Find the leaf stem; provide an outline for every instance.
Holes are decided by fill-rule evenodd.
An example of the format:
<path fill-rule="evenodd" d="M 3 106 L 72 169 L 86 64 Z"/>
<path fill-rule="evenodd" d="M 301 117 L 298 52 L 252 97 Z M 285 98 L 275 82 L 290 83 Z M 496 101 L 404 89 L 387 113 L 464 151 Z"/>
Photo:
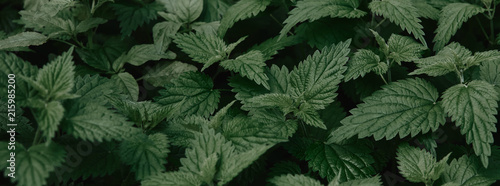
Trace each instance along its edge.
<path fill-rule="evenodd" d="M 488 41 L 489 39 L 489 37 L 486 31 L 483 26 L 478 17 L 475 17 L 475 18 L 477 21 L 480 27 L 481 31 L 482 31 L 484 36 L 485 36 Z"/>
<path fill-rule="evenodd" d="M 388 84 L 383 75 L 381 73 L 380 76 L 382 80 L 383 80 L 386 85 Z"/>
<path fill-rule="evenodd" d="M 392 74 L 390 68 L 392 64 L 389 59 L 386 59 L 387 67 L 388 68 L 387 72 L 388 82 L 391 83 L 392 81 Z"/>
<path fill-rule="evenodd" d="M 385 22 L 386 18 L 385 18 L 377 24 L 373 29 L 374 30 L 379 27 L 379 26 Z"/>
<path fill-rule="evenodd" d="M 41 133 L 40 127 L 37 127 L 37 128 L 34 139 L 32 143 L 32 146 L 36 145 L 36 143 L 37 145 L 40 137 L 40 133 Z"/>

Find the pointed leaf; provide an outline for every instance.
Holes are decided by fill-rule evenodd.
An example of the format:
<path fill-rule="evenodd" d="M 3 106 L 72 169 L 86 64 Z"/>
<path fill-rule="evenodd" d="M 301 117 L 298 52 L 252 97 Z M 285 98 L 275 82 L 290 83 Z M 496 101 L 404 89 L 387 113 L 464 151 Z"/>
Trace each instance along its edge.
<path fill-rule="evenodd" d="M 174 79 L 178 78 L 181 74 L 186 72 L 197 71 L 197 70 L 196 66 L 185 63 L 179 62 L 180 61 L 175 61 L 173 62 L 163 62 L 158 64 L 154 66 L 149 69 L 148 70 L 141 79 L 143 79 L 152 85 L 156 87 L 164 86 L 164 85 L 169 83 Z"/>
<path fill-rule="evenodd" d="M 238 21 L 246 19 L 255 16 L 260 12 L 264 11 L 266 8 L 271 2 L 271 0 L 246 0 L 244 1 L 239 1 L 230 7 L 228 9 L 224 15 L 221 21 L 221 25 L 219 28 L 218 32 L 221 37 L 225 35 L 226 31 L 230 28 Z"/>
<path fill-rule="evenodd" d="M 41 85 L 49 91 L 45 97 L 47 99 L 52 99 L 57 100 L 67 94 L 73 89 L 74 85 L 74 69 L 72 53 L 74 48 L 70 48 L 69 50 L 56 58 L 48 64 L 43 67 L 39 72 L 37 76 L 36 81 Z"/>
<path fill-rule="evenodd" d="M 322 186 L 321 182 L 312 178 L 308 176 L 302 175 L 296 175 L 288 174 L 286 175 L 278 176 L 273 178 L 269 180 L 269 182 L 277 186 L 305 186 L 303 185 L 312 186 Z"/>
<path fill-rule="evenodd" d="M 239 56 L 233 60 L 226 60 L 221 62 L 220 65 L 225 68 L 232 71 L 239 72 L 243 76 L 248 78 L 254 81 L 258 84 L 262 85 L 268 89 L 269 89 L 268 78 L 264 72 L 264 68 L 265 64 L 263 56 L 261 52 L 257 51 L 251 51 L 247 53 Z"/>
<path fill-rule="evenodd" d="M 126 72 L 122 73 L 120 73 L 113 76 L 112 77 L 111 79 L 116 81 L 116 82 L 120 88 L 120 91 L 124 93 L 130 100 L 135 101 L 138 99 L 139 93 L 139 87 L 134 77 L 130 74 Z"/>
<path fill-rule="evenodd" d="M 372 71 L 379 75 L 381 74 L 385 74 L 386 73 L 388 68 L 386 63 L 380 61 L 380 57 L 372 51 L 364 49 L 359 49 L 361 50 L 358 50 L 347 64 L 348 68 L 346 72 L 344 81 L 348 81 L 352 79 L 356 79 L 360 77 L 363 77 L 368 73 Z"/>
<path fill-rule="evenodd" d="M 64 115 L 65 110 L 62 105 L 59 101 L 51 101 L 53 102 L 46 103 L 38 108 L 34 108 L 33 110 L 35 118 L 41 130 L 44 137 L 46 137 L 47 141 L 51 139 L 55 136 L 55 132 L 58 131 L 58 127 Z"/>
<path fill-rule="evenodd" d="M 398 159 L 398 168 L 403 176 L 407 179 L 412 182 L 422 182 L 428 184 L 432 183 L 439 178 L 444 171 L 448 168 L 448 164 L 446 163 L 450 154 L 446 156 L 440 161 L 436 163 L 436 158 L 426 151 L 412 147 L 411 148 L 408 144 L 404 144 L 399 146 L 397 155 L 396 159 Z"/>
<path fill-rule="evenodd" d="M 393 34 L 389 39 L 387 44 L 389 45 L 389 49 L 390 53 L 388 57 L 392 59 L 396 62 L 399 63 L 404 61 L 405 62 L 410 62 L 416 60 L 420 58 L 422 54 L 421 54 L 426 48 L 426 47 L 414 41 L 412 38 Z"/>
<path fill-rule="evenodd" d="M 180 23 L 172 22 L 164 21 L 166 22 L 161 22 L 154 25 L 153 30 L 153 36 L 154 44 L 156 51 L 156 53 L 164 53 L 167 49 L 171 42 L 173 38 L 181 26 L 181 24 Z"/>
<path fill-rule="evenodd" d="M 30 147 L 28 150 L 24 150 L 16 153 L 16 173 L 20 176 L 17 178 L 18 185 L 41 186 L 47 184 L 46 180 L 51 172 L 55 170 L 55 168 L 63 163 L 66 152 L 65 153 L 64 148 L 52 142 L 50 145 L 41 144 Z"/>
<path fill-rule="evenodd" d="M 204 64 L 206 64 L 211 61 L 216 62 L 221 60 L 226 57 L 226 45 L 224 41 L 220 38 L 214 35 L 208 35 L 196 33 L 197 34 L 191 33 L 187 34 L 179 34 L 174 38 L 174 42 L 176 43 L 178 47 L 182 49 L 182 51 L 186 53 L 195 61 Z"/>
<path fill-rule="evenodd" d="M 25 47 L 35 45 L 40 45 L 46 42 L 48 38 L 48 37 L 42 34 L 35 32 L 23 32 L 9 37 L 0 41 L 0 50 L 11 49 L 11 48 L 20 47 Z"/>

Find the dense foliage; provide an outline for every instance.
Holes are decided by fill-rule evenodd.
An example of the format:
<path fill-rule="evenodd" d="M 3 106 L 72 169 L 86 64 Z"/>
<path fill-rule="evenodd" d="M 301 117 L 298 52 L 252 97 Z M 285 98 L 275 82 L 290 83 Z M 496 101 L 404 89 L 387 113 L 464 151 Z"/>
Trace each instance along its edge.
<path fill-rule="evenodd" d="M 500 17 L 496 12 L 500 0 L 115 0 L 0 0 L 0 121 L 0 167 L 5 173 L 2 182 L 20 185 L 243 185 L 327 185 L 331 186 L 386 185 L 491 185 L 500 179 L 500 137 L 498 133 L 500 90 Z"/>

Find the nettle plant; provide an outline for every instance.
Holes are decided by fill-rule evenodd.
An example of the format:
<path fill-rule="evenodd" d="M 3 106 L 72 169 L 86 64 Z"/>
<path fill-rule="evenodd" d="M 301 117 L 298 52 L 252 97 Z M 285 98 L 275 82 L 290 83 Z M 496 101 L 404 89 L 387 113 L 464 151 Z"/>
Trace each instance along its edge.
<path fill-rule="evenodd" d="M 206 185 L 393 185 L 397 184 L 454 185 L 490 185 L 500 179 L 500 149 L 497 131 L 500 94 L 500 40 L 498 17 L 495 13 L 499 0 L 183 0 L 32 0 L 16 1 L 0 0 L 0 48 L 1 120 L 0 165 L 5 175 L 4 182 L 20 185 Z M 11 142 L 8 113 L 14 112 L 7 104 L 15 104 L 15 149 L 8 149 Z M 15 75 L 15 103 L 9 102 L 6 95 L 10 73 Z M 11 175 L 9 159 L 15 151 L 15 179 Z"/>

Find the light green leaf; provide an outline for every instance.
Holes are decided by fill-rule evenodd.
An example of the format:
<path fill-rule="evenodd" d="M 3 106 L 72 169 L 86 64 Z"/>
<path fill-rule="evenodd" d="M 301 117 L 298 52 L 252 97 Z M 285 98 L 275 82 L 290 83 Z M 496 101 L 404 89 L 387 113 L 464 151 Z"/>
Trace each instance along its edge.
<path fill-rule="evenodd" d="M 28 100 L 35 97 L 36 92 L 30 84 L 24 81 L 20 78 L 17 78 L 17 76 L 34 77 L 38 74 L 38 68 L 18 57 L 15 54 L 11 53 L 0 52 L 0 75 L 6 78 L 10 74 L 16 75 L 16 103 L 20 106 L 26 106 L 29 102 Z M 0 84 L 4 89 L 6 93 L 7 84 L 7 80 L 0 82 Z M 4 78 L 0 78 L 2 80 Z"/>
<path fill-rule="evenodd" d="M 191 25 L 191 28 L 197 33 L 208 35 L 217 35 L 217 31 L 220 25 L 220 22 L 218 21 L 214 21 L 212 22 L 196 22 Z"/>
<path fill-rule="evenodd" d="M 75 78 L 75 85 L 73 91 L 75 94 L 80 96 L 76 100 L 82 103 L 96 103 L 101 105 L 105 105 L 108 101 L 106 96 L 116 92 L 113 89 L 115 82 L 107 78 L 97 75 L 91 76 L 87 75 L 83 77 L 79 76 Z"/>
<path fill-rule="evenodd" d="M 375 14 L 383 16 L 385 18 L 387 18 L 392 22 L 400 26 L 404 30 L 411 34 L 421 42 L 425 47 L 427 44 L 424 37 L 422 37 L 426 34 L 422 31 L 423 27 L 420 23 L 422 21 L 419 19 L 420 15 L 418 9 L 412 6 L 412 1 L 408 0 L 375 0 L 370 3 L 369 7 Z"/>
<path fill-rule="evenodd" d="M 268 76 L 264 72 L 264 66 L 266 65 L 263 56 L 261 52 L 253 50 L 245 54 L 239 56 L 235 59 L 226 60 L 221 62 L 220 65 L 226 69 L 233 71 L 238 72 L 243 76 L 248 78 L 254 81 L 258 84 L 262 85 L 269 90 Z"/>
<path fill-rule="evenodd" d="M 82 21 L 77 25 L 75 29 L 75 33 L 82 33 L 88 31 L 88 30 L 96 27 L 101 24 L 103 24 L 107 22 L 107 20 L 100 18 L 89 18 Z"/>
<path fill-rule="evenodd" d="M 36 120 L 40 129 L 41 129 L 43 136 L 46 137 L 46 138 L 48 142 L 55 136 L 55 132 L 58 131 L 58 127 L 64 115 L 65 110 L 62 105 L 59 101 L 51 101 L 53 102 L 45 103 L 45 105 L 39 105 L 39 107 L 33 109 L 33 113 Z"/>
<path fill-rule="evenodd" d="M 255 16 L 260 12 L 264 11 L 266 8 L 271 2 L 271 0 L 246 0 L 244 1 L 239 1 L 233 5 L 228 8 L 223 17 L 221 21 L 221 25 L 219 28 L 218 33 L 222 38 L 226 33 L 226 31 L 230 28 L 238 21 L 246 19 Z"/>
<path fill-rule="evenodd" d="M 347 64 L 348 66 L 345 76 L 344 81 L 348 81 L 352 79 L 356 79 L 360 77 L 364 77 L 368 73 L 373 71 L 379 75 L 386 73 L 388 69 L 388 67 L 386 63 L 380 61 L 380 57 L 372 51 L 364 49 L 358 50 Z"/>
<path fill-rule="evenodd" d="M 281 69 L 277 66 L 273 64 L 266 73 L 269 78 L 270 92 L 273 93 L 281 93 L 285 94 L 288 90 L 289 86 L 289 71 L 287 67 L 282 65 Z"/>
<path fill-rule="evenodd" d="M 451 183 L 449 182 L 456 183 L 462 186 L 488 186 L 494 183 L 496 181 L 482 176 L 479 172 L 480 168 L 481 170 L 480 163 L 474 158 L 470 158 L 465 155 L 460 158 L 452 160 L 449 166 L 443 174 L 441 179 L 446 183 Z"/>
<path fill-rule="evenodd" d="M 301 22 L 307 21 L 312 22 L 319 19 L 324 17 L 339 18 L 359 18 L 367 14 L 365 12 L 359 9 L 358 10 L 359 1 L 350 1 L 351 3 L 347 2 L 344 0 L 305 0 L 297 2 L 296 7 L 289 12 L 290 16 L 284 21 L 284 26 L 280 33 L 280 38 L 284 37 L 292 28 L 294 26 Z"/>
<path fill-rule="evenodd" d="M 250 110 L 258 108 L 270 108 L 277 107 L 286 114 L 287 114 L 295 110 L 296 105 L 295 107 L 294 101 L 290 96 L 286 94 L 276 93 L 268 93 L 270 94 L 265 94 L 257 96 L 255 96 L 247 100 L 245 104 L 241 108 L 245 110 Z"/>
<path fill-rule="evenodd" d="M 415 42 L 412 38 L 404 36 L 393 34 L 389 39 L 387 44 L 389 45 L 389 53 L 390 51 L 388 58 L 392 58 L 395 62 L 399 63 L 404 61 L 405 62 L 410 62 L 419 59 L 421 56 L 423 51 L 427 48 L 419 43 Z"/>
<path fill-rule="evenodd" d="M 300 102 L 304 101 L 310 104 L 316 110 L 322 109 L 333 101 L 336 95 L 337 86 L 343 78 L 343 73 L 348 69 L 344 66 L 348 59 L 346 56 L 350 52 L 349 46 L 352 41 L 348 40 L 347 41 L 338 43 L 338 44 L 323 48 L 321 51 L 317 51 L 311 56 L 309 56 L 295 68 L 290 74 L 290 82 L 291 86 L 287 93 Z"/>
<path fill-rule="evenodd" d="M 488 158 L 491 154 L 491 148 L 490 144 L 494 141 L 492 132 L 496 132 L 496 127 L 497 119 L 493 116 L 497 114 L 497 110 L 499 98 L 498 92 L 495 91 L 494 86 L 484 81 L 476 80 L 466 84 L 461 84 L 451 87 L 445 91 L 442 97 L 443 99 L 443 107 L 457 126 L 461 128 L 460 132 L 466 136 L 466 141 L 470 144 L 472 143 L 475 154 L 479 156 L 484 167 L 488 167 Z"/>
<path fill-rule="evenodd" d="M 310 168 L 315 171 L 319 171 L 319 175 L 324 178 L 326 177 L 329 181 L 333 180 L 335 176 L 340 174 L 340 182 L 359 179 L 360 178 L 367 178 L 372 176 L 375 172 L 371 164 L 374 163 L 374 159 L 370 154 L 370 148 L 365 144 L 361 142 L 356 142 L 358 143 L 342 145 L 332 144 L 316 143 L 308 147 L 306 151 L 306 159 Z"/>
<path fill-rule="evenodd" d="M 74 86 L 74 69 L 72 53 L 74 48 L 70 48 L 69 50 L 56 58 L 39 70 L 36 80 L 36 82 L 41 85 L 48 91 L 46 95 L 42 95 L 48 100 L 57 100 L 67 96 Z"/>
<path fill-rule="evenodd" d="M 485 62 L 481 64 L 480 69 L 480 73 L 481 79 L 493 85 L 499 94 L 500 94 L 500 63 L 497 61 L 488 61 L 490 62 Z"/>
<path fill-rule="evenodd" d="M 138 27 L 143 25 L 144 23 L 148 23 L 152 20 L 157 19 L 157 11 L 161 10 L 162 7 L 156 3 L 145 4 L 141 6 L 133 4 L 123 4 L 115 3 L 110 5 L 114 11 L 118 21 L 121 23 L 119 25 L 121 30 L 120 31 L 123 37 L 131 35 L 133 31 L 135 31 Z"/>
<path fill-rule="evenodd" d="M 157 53 L 157 51 L 154 44 L 142 44 L 140 45 L 136 45 L 131 48 L 128 52 L 125 57 L 117 59 L 117 61 L 120 61 L 127 62 L 135 66 L 139 66 L 147 62 L 147 61 L 165 59 L 174 59 L 176 56 L 176 54 L 172 52 L 168 51 L 165 53 Z"/>
<path fill-rule="evenodd" d="M 139 79 L 143 79 L 152 85 L 156 87 L 164 86 L 166 84 L 170 83 L 172 79 L 174 79 L 178 78 L 181 74 L 186 72 L 197 71 L 197 67 L 194 66 L 189 64 L 180 62 L 179 61 L 176 61 L 172 62 L 165 62 L 159 63 L 156 65 L 147 70 L 147 71 L 144 76 Z"/>
<path fill-rule="evenodd" d="M 95 104 L 88 104 L 87 102 L 75 101 L 70 103 L 68 110 L 65 115 L 62 123 L 67 132 L 77 138 L 89 141 L 97 141 L 102 142 L 103 140 L 108 141 L 116 140 L 119 141 L 130 138 L 133 135 L 139 132 L 137 129 L 132 127 L 132 123 L 127 121 L 125 117 L 115 113 L 103 106 Z"/>
<path fill-rule="evenodd" d="M 425 183 L 426 185 L 431 184 L 441 176 L 441 175 L 448 167 L 447 161 L 450 155 L 450 153 L 438 162 L 436 162 L 436 158 L 426 151 L 418 148 L 412 147 L 405 143 L 405 144 L 399 146 L 396 159 L 398 160 L 398 168 L 403 176 L 410 181 L 418 183 L 419 182 Z"/>
<path fill-rule="evenodd" d="M 428 18 L 434 20 L 438 20 L 440 15 L 440 10 L 437 9 L 428 3 L 427 0 L 412 0 L 412 6 L 413 6 L 417 9 L 420 16 L 424 18 Z"/>
<path fill-rule="evenodd" d="M 311 186 L 322 186 L 321 182 L 312 178 L 308 176 L 302 175 L 296 175 L 289 174 L 285 175 L 274 177 L 273 178 L 269 180 L 269 182 L 277 186 L 306 186 L 304 185 Z"/>
<path fill-rule="evenodd" d="M 323 121 L 320 117 L 319 113 L 316 110 L 311 104 L 307 103 L 302 103 L 298 109 L 294 110 L 294 115 L 298 118 L 305 122 L 306 124 L 326 130 L 327 128 Z"/>
<path fill-rule="evenodd" d="M 35 45 L 40 45 L 46 42 L 48 38 L 48 37 L 42 34 L 35 32 L 23 32 L 9 37 L 2 40 L 0 40 L 0 50 L 11 49 L 17 47 L 25 47 Z"/>
<path fill-rule="evenodd" d="M 278 54 L 278 51 L 284 49 L 285 47 L 294 45 L 299 43 L 300 41 L 299 37 L 293 36 L 285 37 L 281 38 L 280 40 L 278 36 L 273 38 L 272 38 L 265 41 L 259 44 L 253 46 L 250 50 L 256 50 L 260 51 L 263 55 L 265 60 L 269 60 L 272 59 L 272 56 Z"/>
<path fill-rule="evenodd" d="M 46 180 L 49 176 L 51 172 L 55 170 L 56 167 L 60 165 L 64 162 L 66 153 L 63 147 L 56 144 L 53 142 L 48 145 L 43 144 L 39 144 L 31 147 L 27 150 L 20 150 L 20 152 L 16 152 L 16 176 L 17 174 L 16 180 L 19 186 L 20 185 L 41 186 L 47 184 Z"/>
<path fill-rule="evenodd" d="M 122 73 L 116 74 L 111 77 L 112 80 L 115 80 L 117 84 L 120 89 L 120 91 L 124 93 L 130 100 L 135 101 L 138 99 L 139 93 L 139 87 L 134 77 L 130 74 L 126 72 Z"/>
<path fill-rule="evenodd" d="M 202 185 L 202 181 L 194 174 L 190 172 L 177 171 L 175 172 L 168 172 L 159 174 L 154 176 L 150 176 L 145 179 L 141 182 L 141 185 L 146 186 L 156 186 L 160 185 L 169 186 L 197 186 Z"/>
<path fill-rule="evenodd" d="M 467 3 L 451 3 L 441 9 L 441 12 L 438 23 L 438 27 L 435 32 L 436 32 L 433 42 L 435 42 L 434 50 L 437 51 L 441 50 L 448 42 L 451 38 L 458 30 L 462 25 L 465 22 L 470 18 L 477 14 L 482 13 L 487 10 L 479 6 Z"/>
<path fill-rule="evenodd" d="M 203 67 L 206 68 L 210 65 L 209 61 L 213 63 L 221 60 L 226 58 L 226 45 L 224 41 L 220 38 L 214 35 L 208 35 L 196 33 L 197 34 L 191 33 L 187 34 L 178 34 L 174 39 L 174 41 L 181 50 L 187 54 L 195 61 L 204 64 L 209 65 Z"/>
<path fill-rule="evenodd" d="M 160 104 L 171 107 L 177 106 L 177 108 L 182 115 L 196 115 L 207 116 L 215 111 L 218 105 L 220 94 L 218 90 L 213 90 L 213 82 L 208 76 L 199 72 L 186 72 L 176 79 L 171 81 L 173 82 L 166 85 L 164 90 L 160 90 L 161 96 L 154 99 Z"/>
<path fill-rule="evenodd" d="M 379 175 L 375 176 L 375 177 L 360 179 L 352 180 L 340 183 L 339 182 L 340 177 L 338 174 L 335 179 L 328 184 L 328 186 L 382 186 L 381 179 Z"/>
<path fill-rule="evenodd" d="M 164 21 L 166 22 L 161 22 L 154 25 L 153 30 L 153 36 L 154 44 L 156 51 L 157 54 L 165 53 L 173 38 L 179 29 L 181 25 L 180 23 L 172 22 Z"/>
<path fill-rule="evenodd" d="M 168 12 L 175 14 L 179 20 L 183 23 L 190 23 L 194 21 L 201 15 L 203 8 L 203 0 L 161 0 Z"/>
<path fill-rule="evenodd" d="M 379 46 L 380 51 L 387 56 L 389 55 L 389 45 L 388 45 L 383 37 L 379 35 L 379 33 L 371 29 L 370 30 L 371 32 L 374 36 L 376 41 Z"/>
<path fill-rule="evenodd" d="M 388 140 L 394 138 L 399 132 L 399 137 L 402 138 L 411 134 L 412 137 L 420 133 L 426 133 L 430 131 L 434 131 L 441 125 L 445 123 L 445 116 L 443 108 L 437 103 L 439 94 L 436 88 L 426 81 L 421 79 L 406 79 L 383 86 L 383 89 L 376 92 L 371 96 L 364 99 L 364 103 L 358 105 L 357 108 L 351 110 L 352 115 L 340 121 L 343 125 L 332 133 L 328 142 L 338 142 L 356 135 L 360 138 L 364 138 L 372 135 L 376 140 L 380 140 L 385 137 Z"/>
<path fill-rule="evenodd" d="M 152 134 L 148 136 L 141 133 L 139 133 L 128 139 L 120 144 L 120 156 L 123 162 L 127 164 L 132 166 L 132 171 L 136 173 L 136 180 L 140 180 L 145 178 L 149 176 L 153 176 L 158 174 L 165 170 L 164 164 L 167 164 L 166 159 L 168 155 L 169 151 L 169 143 L 168 139 L 166 135 L 160 133 Z"/>

